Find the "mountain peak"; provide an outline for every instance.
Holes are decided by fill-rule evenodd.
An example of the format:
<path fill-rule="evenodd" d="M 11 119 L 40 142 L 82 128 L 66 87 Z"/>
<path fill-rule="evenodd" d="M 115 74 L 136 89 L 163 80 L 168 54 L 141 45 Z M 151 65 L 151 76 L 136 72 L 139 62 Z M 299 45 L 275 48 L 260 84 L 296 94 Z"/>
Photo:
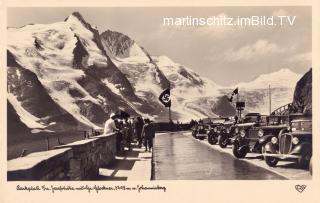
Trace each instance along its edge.
<path fill-rule="evenodd" d="M 295 73 L 293 71 L 287 68 L 282 68 L 278 71 L 276 72 L 280 73 Z"/>
<path fill-rule="evenodd" d="M 81 12 L 75 11 L 64 20 L 66 22 L 73 22 L 77 20 L 78 21 L 89 30 L 93 32 L 96 31 L 97 33 L 97 30 L 93 28 L 92 27 L 88 22 L 86 22 L 82 15 L 79 13 Z"/>
<path fill-rule="evenodd" d="M 76 11 L 74 12 L 65 19 L 64 21 L 67 21 L 71 19 L 71 17 L 75 17 L 76 18 L 81 22 L 85 24 L 86 22 L 83 17 L 80 13 L 81 12 Z"/>
<path fill-rule="evenodd" d="M 287 68 L 282 68 L 277 71 L 269 73 L 263 74 L 262 74 L 254 79 L 253 81 L 240 83 L 235 86 L 242 88 L 250 88 L 248 89 L 256 88 L 261 89 L 266 88 L 270 85 L 273 87 L 294 87 L 297 81 L 301 78 L 301 74 L 296 73 L 291 70 Z"/>

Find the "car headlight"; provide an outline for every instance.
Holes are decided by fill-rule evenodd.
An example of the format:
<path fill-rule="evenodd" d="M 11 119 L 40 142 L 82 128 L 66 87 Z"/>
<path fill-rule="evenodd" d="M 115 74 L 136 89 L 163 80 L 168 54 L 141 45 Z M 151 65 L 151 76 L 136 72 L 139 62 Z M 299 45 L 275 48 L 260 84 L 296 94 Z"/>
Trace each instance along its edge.
<path fill-rule="evenodd" d="M 239 129 L 237 128 L 235 128 L 235 133 L 239 133 Z"/>
<path fill-rule="evenodd" d="M 246 133 L 245 130 L 242 129 L 240 132 L 240 136 L 243 137 L 245 137 Z"/>
<path fill-rule="evenodd" d="M 295 144 L 295 145 L 299 143 L 299 138 L 295 137 L 292 139 L 292 143 Z"/>
<path fill-rule="evenodd" d="M 274 137 L 272 137 L 271 141 L 274 145 L 275 144 L 278 142 L 278 138 Z"/>
<path fill-rule="evenodd" d="M 264 132 L 261 128 L 258 132 L 258 136 L 261 137 L 264 135 Z"/>

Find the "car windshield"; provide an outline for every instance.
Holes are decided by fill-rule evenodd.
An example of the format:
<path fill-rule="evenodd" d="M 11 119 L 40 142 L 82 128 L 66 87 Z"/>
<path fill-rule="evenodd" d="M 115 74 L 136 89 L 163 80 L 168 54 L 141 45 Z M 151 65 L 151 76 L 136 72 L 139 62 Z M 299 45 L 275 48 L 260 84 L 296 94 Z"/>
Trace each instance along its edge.
<path fill-rule="evenodd" d="M 252 122 L 257 122 L 259 117 L 261 116 L 245 116 L 244 121 L 245 122 L 247 123 Z"/>
<path fill-rule="evenodd" d="M 268 121 L 269 125 L 278 125 L 279 123 L 279 117 L 268 117 Z"/>
<path fill-rule="evenodd" d="M 297 131 L 297 130 L 301 131 L 305 131 L 309 132 L 312 131 L 312 122 L 310 121 L 300 121 L 298 122 L 292 122 L 292 131 Z"/>

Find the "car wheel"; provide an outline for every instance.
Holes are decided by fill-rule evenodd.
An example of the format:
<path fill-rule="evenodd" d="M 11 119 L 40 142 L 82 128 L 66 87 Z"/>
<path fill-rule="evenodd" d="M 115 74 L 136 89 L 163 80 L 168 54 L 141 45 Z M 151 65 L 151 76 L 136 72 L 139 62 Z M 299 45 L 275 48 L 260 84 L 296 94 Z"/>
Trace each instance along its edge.
<path fill-rule="evenodd" d="M 271 167 L 275 167 L 277 164 L 279 160 L 278 158 L 269 156 L 265 156 L 264 159 L 267 165 Z"/>
<path fill-rule="evenodd" d="M 217 143 L 217 139 L 213 136 L 212 135 L 208 137 L 208 142 L 212 145 L 216 144 Z"/>
<path fill-rule="evenodd" d="M 265 157 L 264 156 L 265 152 L 266 154 L 265 145 L 262 145 L 261 150 L 262 157 L 261 155 L 262 158 L 260 159 L 264 160 Z"/>
<path fill-rule="evenodd" d="M 309 152 L 304 152 L 306 153 L 302 153 L 301 156 L 297 161 L 299 166 L 304 169 L 307 169 L 309 166 L 311 158 L 311 153 Z"/>
<path fill-rule="evenodd" d="M 240 149 L 239 145 L 236 141 L 233 145 L 232 152 L 233 150 L 233 155 L 237 158 L 244 158 L 246 156 L 247 152 L 244 148 Z"/>
<path fill-rule="evenodd" d="M 212 145 L 213 145 L 212 138 L 212 136 L 210 135 L 208 135 L 208 143 Z"/>
<path fill-rule="evenodd" d="M 221 136 L 221 134 L 218 138 L 218 143 L 221 148 L 226 148 L 228 144 L 228 138 L 224 136 Z"/>

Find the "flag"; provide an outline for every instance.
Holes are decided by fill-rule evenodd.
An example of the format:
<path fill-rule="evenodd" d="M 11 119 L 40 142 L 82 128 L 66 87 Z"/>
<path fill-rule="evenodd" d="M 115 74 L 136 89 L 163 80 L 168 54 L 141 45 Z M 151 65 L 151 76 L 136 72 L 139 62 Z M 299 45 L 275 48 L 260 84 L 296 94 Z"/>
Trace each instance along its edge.
<path fill-rule="evenodd" d="M 233 92 L 233 94 L 231 95 L 238 94 L 238 88 L 236 88 Z"/>
<path fill-rule="evenodd" d="M 170 89 L 167 89 L 165 90 L 160 94 L 159 99 L 162 104 L 166 107 L 171 107 L 171 102 L 170 93 Z"/>
<path fill-rule="evenodd" d="M 236 90 L 233 90 L 231 97 L 229 98 L 229 102 L 232 102 L 233 98 L 233 97 L 236 93 L 238 96 L 238 88 L 234 89 Z"/>

